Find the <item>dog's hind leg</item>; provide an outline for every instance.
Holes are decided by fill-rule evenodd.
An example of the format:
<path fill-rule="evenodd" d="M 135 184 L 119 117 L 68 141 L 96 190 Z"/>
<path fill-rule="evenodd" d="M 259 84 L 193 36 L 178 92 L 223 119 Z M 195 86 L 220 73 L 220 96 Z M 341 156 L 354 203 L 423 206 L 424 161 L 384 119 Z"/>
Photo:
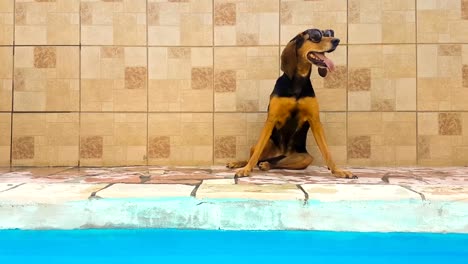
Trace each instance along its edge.
<path fill-rule="evenodd" d="M 310 154 L 306 153 L 293 153 L 277 161 L 273 162 L 266 161 L 262 162 L 259 163 L 259 167 L 260 169 L 265 171 L 271 169 L 288 169 L 295 170 L 304 169 L 308 167 L 313 161 L 313 157 Z"/>
<path fill-rule="evenodd" d="M 279 151 L 272 141 L 270 140 L 265 147 L 259 159 L 260 161 L 272 158 L 281 154 L 280 153 Z M 228 168 L 240 168 L 246 166 L 248 162 L 247 160 L 242 160 L 244 161 L 233 161 L 226 164 L 227 169 Z M 251 157 L 252 156 L 256 146 L 252 146 L 250 150 L 250 154 L 249 157 Z"/>

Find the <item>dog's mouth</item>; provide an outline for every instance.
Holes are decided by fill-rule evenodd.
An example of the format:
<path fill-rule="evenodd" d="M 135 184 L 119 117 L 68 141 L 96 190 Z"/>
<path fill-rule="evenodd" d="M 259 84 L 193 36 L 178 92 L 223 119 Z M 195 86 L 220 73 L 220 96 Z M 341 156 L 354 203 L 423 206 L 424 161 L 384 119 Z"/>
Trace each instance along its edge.
<path fill-rule="evenodd" d="M 332 60 L 331 60 L 325 56 L 324 52 L 309 52 L 307 55 L 308 60 L 312 63 L 320 68 L 325 68 L 329 70 L 330 71 L 334 71 L 335 67 L 335 66 Z"/>

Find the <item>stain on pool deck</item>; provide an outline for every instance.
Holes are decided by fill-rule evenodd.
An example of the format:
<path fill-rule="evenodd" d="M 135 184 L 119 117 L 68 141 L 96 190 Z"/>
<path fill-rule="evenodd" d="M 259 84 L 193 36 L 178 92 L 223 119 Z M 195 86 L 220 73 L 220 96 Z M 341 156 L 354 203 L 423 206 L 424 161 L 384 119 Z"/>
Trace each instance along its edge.
<path fill-rule="evenodd" d="M 0 168 L 0 228 L 47 229 L 154 227 L 159 228 L 178 228 L 264 230 L 288 229 L 366 231 L 443 232 L 455 232 L 468 233 L 468 167 L 433 168 L 348 168 L 361 178 L 349 180 L 333 178 L 325 168 L 313 167 L 298 171 L 283 170 L 255 171 L 252 177 L 235 179 L 231 170 L 216 166 L 203 168 L 195 167 L 165 167 L 146 166 L 142 167 L 84 168 Z"/>

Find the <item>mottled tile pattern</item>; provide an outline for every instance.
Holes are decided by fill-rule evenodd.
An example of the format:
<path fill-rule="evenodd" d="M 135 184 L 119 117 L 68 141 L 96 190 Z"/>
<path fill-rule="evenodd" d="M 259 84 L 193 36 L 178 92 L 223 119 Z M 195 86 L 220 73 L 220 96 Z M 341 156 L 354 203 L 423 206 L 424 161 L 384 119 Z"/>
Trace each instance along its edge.
<path fill-rule="evenodd" d="M 213 115 L 210 113 L 150 113 L 148 117 L 148 134 L 150 141 L 150 155 L 148 160 L 148 164 L 153 165 L 196 165 L 196 166 L 212 164 L 213 156 Z"/>
<path fill-rule="evenodd" d="M 260 45 L 279 45 L 279 1 L 257 0 L 214 0 L 214 43 L 216 46 L 235 45 L 245 46 Z"/>
<path fill-rule="evenodd" d="M 24 46 L 15 48 L 14 65 L 14 111 L 79 111 L 79 68 L 80 60 L 79 47 L 67 46 Z"/>
<path fill-rule="evenodd" d="M 236 154 L 236 137 L 234 136 L 217 136 L 215 137 L 214 146 L 214 155 L 215 159 L 235 158 Z"/>
<path fill-rule="evenodd" d="M 401 0 L 397 1 L 377 0 L 373 1 L 361 0 L 348 0 L 348 26 L 349 42 L 354 44 L 361 43 L 414 43 L 416 33 L 415 0 Z"/>
<path fill-rule="evenodd" d="M 80 142 L 80 158 L 89 159 L 93 158 L 95 159 L 102 158 L 103 152 L 103 137 L 101 136 L 82 136 Z"/>
<path fill-rule="evenodd" d="M 133 0 L 111 1 L 89 0 L 81 0 L 81 42 L 85 45 L 147 45 L 146 34 L 146 0 Z"/>
<path fill-rule="evenodd" d="M 349 77 L 348 80 L 349 91 L 348 96 L 348 110 L 353 111 L 416 111 L 416 46 L 412 44 L 388 45 L 382 45 L 353 45 L 349 47 L 348 58 Z"/>
<path fill-rule="evenodd" d="M 215 111 L 244 112 L 251 112 L 266 111 L 270 94 L 278 77 L 279 56 L 277 47 L 217 47 L 214 51 L 214 69 L 215 97 L 214 104 Z"/>
<path fill-rule="evenodd" d="M 176 112 L 180 111 L 187 112 L 211 112 L 213 108 L 213 48 L 160 47 L 149 47 L 149 112 Z"/>
<path fill-rule="evenodd" d="M 148 0 L 148 42 L 150 46 L 211 46 L 213 43 L 213 5 L 212 0 L 189 0 L 185 1 L 159 0 Z"/>
<path fill-rule="evenodd" d="M 417 59 L 418 69 L 418 110 L 429 111 L 464 111 L 468 110 L 468 106 L 465 99 L 468 95 L 468 90 L 466 87 L 467 72 L 466 65 L 468 65 L 468 45 L 460 44 L 418 44 L 418 55 Z"/>
<path fill-rule="evenodd" d="M 370 136 L 355 136 L 357 137 L 352 137 L 349 139 L 348 152 L 348 157 L 352 159 L 357 159 L 361 158 L 368 159 L 371 157 L 371 141 Z"/>
<path fill-rule="evenodd" d="M 146 48 L 142 47 L 101 47 L 87 46 L 81 48 L 81 111 L 147 111 L 147 59 Z"/>
<path fill-rule="evenodd" d="M 418 113 L 418 137 L 419 149 L 425 150 L 418 155 L 418 164 L 423 165 L 446 166 L 455 165 L 468 166 L 468 156 L 468 132 L 466 128 L 468 125 L 468 114 L 463 112 L 427 112 L 425 113 Z"/>
<path fill-rule="evenodd" d="M 15 44 L 24 45 L 78 45 L 80 41 L 80 23 L 79 18 L 80 0 L 67 0 L 45 1 L 21 0 L 16 2 L 15 7 Z"/>
<path fill-rule="evenodd" d="M 78 113 L 13 113 L 13 121 L 12 166 L 77 166 L 79 152 L 78 148 L 79 134 L 79 117 Z"/>

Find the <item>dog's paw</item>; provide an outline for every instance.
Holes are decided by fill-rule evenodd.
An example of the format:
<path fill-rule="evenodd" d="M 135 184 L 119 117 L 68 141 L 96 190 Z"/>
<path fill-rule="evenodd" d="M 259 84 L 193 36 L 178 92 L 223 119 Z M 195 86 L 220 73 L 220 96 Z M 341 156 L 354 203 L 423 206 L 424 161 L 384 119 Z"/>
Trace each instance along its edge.
<path fill-rule="evenodd" d="M 226 167 L 231 169 L 235 168 L 239 168 L 243 167 L 248 163 L 245 161 L 233 161 L 235 162 L 230 162 L 226 164 Z"/>
<path fill-rule="evenodd" d="M 235 176 L 236 177 L 246 177 L 250 176 L 251 169 L 246 167 L 245 167 L 243 168 L 242 168 L 236 171 Z"/>
<path fill-rule="evenodd" d="M 267 161 L 263 162 L 260 162 L 258 165 L 259 169 L 263 171 L 267 171 L 271 169 L 270 163 Z"/>
<path fill-rule="evenodd" d="M 341 178 L 354 179 L 358 179 L 358 177 L 351 172 L 349 171 L 338 169 L 334 170 L 333 169 L 332 174 L 336 177 Z"/>

